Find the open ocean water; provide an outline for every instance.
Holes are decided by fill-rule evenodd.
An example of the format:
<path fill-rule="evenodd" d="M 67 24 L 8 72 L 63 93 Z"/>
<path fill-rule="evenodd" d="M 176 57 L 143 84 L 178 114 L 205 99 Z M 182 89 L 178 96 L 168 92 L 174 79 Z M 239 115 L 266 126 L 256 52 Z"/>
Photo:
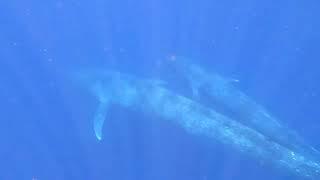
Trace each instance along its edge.
<path fill-rule="evenodd" d="M 320 150 L 320 110 L 320 70 L 320 45 L 320 2 L 315 0 L 307 1 L 256 1 L 252 0 L 236 1 L 231 0 L 221 1 L 201 0 L 197 1 L 147 0 L 95 0 L 91 1 L 33 0 L 22 1 L 12 0 L 0 4 L 0 98 L 0 180 L 257 180 L 296 180 L 303 179 L 284 171 L 280 170 L 210 139 L 191 135 L 183 129 L 159 118 L 114 105 L 108 113 L 103 131 L 104 138 L 101 142 L 96 139 L 93 129 L 93 117 L 99 101 L 91 94 L 70 82 L 69 72 L 82 68 L 115 68 L 120 71 L 148 78 L 171 78 L 173 90 L 182 94 L 191 93 L 174 74 L 166 73 L 162 65 L 166 57 L 183 56 L 211 71 L 216 72 L 235 81 L 235 86 L 263 106 L 283 123 L 296 132 L 315 148 Z"/>

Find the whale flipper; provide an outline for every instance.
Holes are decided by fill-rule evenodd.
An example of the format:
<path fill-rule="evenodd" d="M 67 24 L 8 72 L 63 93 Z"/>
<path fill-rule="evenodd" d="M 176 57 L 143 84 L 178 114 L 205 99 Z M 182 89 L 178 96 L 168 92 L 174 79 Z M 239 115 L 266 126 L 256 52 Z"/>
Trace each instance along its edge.
<path fill-rule="evenodd" d="M 99 141 L 102 140 L 102 131 L 105 119 L 106 119 L 107 111 L 110 109 L 108 108 L 110 103 L 108 96 L 103 92 L 103 87 L 101 82 L 99 82 L 93 87 L 93 91 L 95 92 L 99 102 L 97 109 L 94 115 L 94 130 L 96 137 Z"/>
<path fill-rule="evenodd" d="M 108 109 L 108 102 L 100 102 L 94 116 L 94 130 L 96 137 L 99 141 L 102 140 L 102 132 L 104 121 L 105 121 Z"/>

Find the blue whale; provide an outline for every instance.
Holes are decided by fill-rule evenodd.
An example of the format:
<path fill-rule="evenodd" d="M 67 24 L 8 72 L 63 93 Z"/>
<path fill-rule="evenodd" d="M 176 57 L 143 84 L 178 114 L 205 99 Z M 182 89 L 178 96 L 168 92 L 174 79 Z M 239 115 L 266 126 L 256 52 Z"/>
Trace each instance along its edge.
<path fill-rule="evenodd" d="M 180 56 L 172 56 L 167 59 L 169 66 L 171 66 L 176 73 L 187 81 L 192 90 L 192 99 L 199 101 L 202 99 L 206 99 L 206 101 L 210 101 L 209 106 L 215 109 L 220 109 L 225 114 L 227 114 L 245 125 L 259 132 L 274 141 L 296 152 L 302 153 L 313 158 L 317 158 L 320 159 L 320 152 L 305 142 L 305 140 L 294 131 L 282 123 L 262 106 L 255 101 L 235 86 L 235 79 L 228 79 L 216 73 L 207 71 L 206 69 L 194 63 L 190 59 Z"/>
<path fill-rule="evenodd" d="M 93 120 L 93 124 L 95 135 L 98 140 L 103 140 L 103 125 L 108 122 L 109 108 L 113 105 L 117 105 L 130 109 L 134 109 L 138 112 L 157 115 L 162 119 L 185 130 L 189 134 L 208 138 L 254 158 L 263 163 L 269 164 L 279 169 L 288 171 L 295 175 L 309 179 L 320 179 L 320 165 L 311 159 L 304 158 L 304 156 L 276 143 L 258 132 L 211 109 L 204 106 L 197 102 L 168 90 L 163 84 L 162 81 L 151 79 L 138 78 L 134 76 L 116 71 L 101 69 L 103 70 L 91 70 L 86 71 L 80 71 L 74 74 L 75 80 L 88 90 L 97 100 L 98 105 Z"/>

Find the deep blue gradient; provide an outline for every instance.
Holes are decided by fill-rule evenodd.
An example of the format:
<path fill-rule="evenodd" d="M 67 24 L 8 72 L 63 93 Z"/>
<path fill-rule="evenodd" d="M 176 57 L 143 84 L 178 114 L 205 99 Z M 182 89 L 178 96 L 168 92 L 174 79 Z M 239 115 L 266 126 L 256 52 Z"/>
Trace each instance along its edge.
<path fill-rule="evenodd" d="M 172 180 L 270 180 L 295 179 L 285 172 L 277 171 L 250 158 L 210 140 L 192 136 L 181 129 L 159 119 L 118 107 L 112 107 L 112 113 L 108 116 L 104 130 L 105 141 L 98 142 L 95 138 L 92 126 L 92 117 L 97 105 L 96 99 L 85 91 L 76 87 L 69 82 L 68 72 L 78 68 L 100 66 L 113 66 L 125 71 L 147 76 L 160 75 L 161 60 L 168 56 L 183 55 L 208 68 L 229 77 L 240 80 L 236 85 L 265 107 L 283 122 L 298 132 L 311 144 L 320 150 L 320 110 L 320 73 L 319 69 L 320 51 L 320 14 L 318 1 L 256 1 L 252 0 L 234 1 L 187 0 L 183 1 L 161 0 L 75 1 L 42 1 L 38 0 L 22 1 L 11 0 L 0 5 L 0 98 L 0 179 L 13 180 L 35 179 L 40 180 Z"/>

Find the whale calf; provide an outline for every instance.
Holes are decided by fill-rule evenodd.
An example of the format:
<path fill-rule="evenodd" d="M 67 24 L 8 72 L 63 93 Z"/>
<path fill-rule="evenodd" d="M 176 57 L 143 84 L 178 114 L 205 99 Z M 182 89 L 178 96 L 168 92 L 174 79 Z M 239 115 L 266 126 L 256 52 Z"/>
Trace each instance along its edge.
<path fill-rule="evenodd" d="M 320 152 L 308 144 L 293 130 L 282 123 L 270 113 L 266 109 L 240 90 L 234 86 L 236 80 L 226 78 L 216 73 L 207 71 L 206 69 L 194 63 L 189 59 L 182 56 L 172 56 L 168 58 L 169 66 L 173 67 L 173 68 L 176 73 L 187 81 L 192 90 L 193 97 L 191 98 L 200 101 L 201 97 L 206 99 L 214 109 L 222 109 L 224 113 L 230 115 L 235 119 L 247 126 L 253 128 L 272 140 L 296 152 L 302 153 L 311 157 L 320 159 Z"/>
<path fill-rule="evenodd" d="M 93 122 L 95 135 L 98 140 L 103 140 L 103 126 L 108 123 L 108 115 L 109 107 L 113 105 L 119 105 L 125 108 L 134 109 L 142 113 L 153 114 L 170 123 L 180 127 L 190 134 L 211 139 L 245 154 L 253 157 L 260 162 L 272 164 L 274 167 L 288 171 L 298 176 L 310 179 L 320 179 L 320 165 L 312 159 L 307 159 L 304 156 L 274 142 L 260 133 L 211 109 L 204 106 L 197 102 L 168 90 L 157 80 L 138 78 L 132 75 L 110 70 L 99 70 L 93 71 L 91 70 L 87 72 L 77 72 L 75 79 L 86 87 L 96 98 L 98 103 Z"/>

